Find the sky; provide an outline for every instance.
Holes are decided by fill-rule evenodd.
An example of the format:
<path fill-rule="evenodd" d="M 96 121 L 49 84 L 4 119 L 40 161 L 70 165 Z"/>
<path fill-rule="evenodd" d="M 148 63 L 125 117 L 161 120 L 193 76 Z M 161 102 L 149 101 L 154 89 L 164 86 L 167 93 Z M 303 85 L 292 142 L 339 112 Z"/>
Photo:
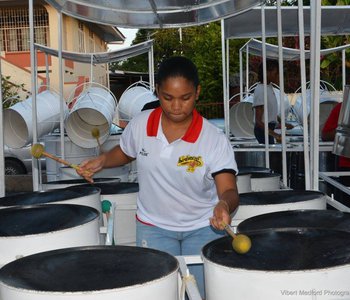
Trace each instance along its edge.
<path fill-rule="evenodd" d="M 118 30 L 122 32 L 122 34 L 126 37 L 125 41 L 123 45 L 108 45 L 108 48 L 111 50 L 118 50 L 127 47 L 129 47 L 131 44 L 136 35 L 136 33 L 138 30 L 139 29 L 121 28 L 118 27 Z"/>

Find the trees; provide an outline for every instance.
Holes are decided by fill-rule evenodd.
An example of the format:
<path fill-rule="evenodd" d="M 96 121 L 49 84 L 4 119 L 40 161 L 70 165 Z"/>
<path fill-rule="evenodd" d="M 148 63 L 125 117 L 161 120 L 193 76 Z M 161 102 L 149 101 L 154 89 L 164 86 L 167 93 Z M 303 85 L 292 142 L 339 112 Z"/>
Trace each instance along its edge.
<path fill-rule="evenodd" d="M 178 55 L 183 55 L 191 59 L 197 65 L 202 87 L 202 91 L 200 99 L 200 103 L 209 102 L 222 102 L 223 97 L 222 80 L 222 66 L 221 43 L 221 29 L 219 21 L 200 26 L 188 27 L 180 29 L 162 29 L 150 30 L 142 29 L 138 31 L 133 42 L 135 44 L 145 41 L 150 38 L 154 38 L 154 55 L 155 69 L 165 59 L 171 56 Z M 132 58 L 120 63 L 111 65 L 111 70 L 119 69 L 123 70 L 144 72 L 148 72 L 148 63 L 147 54 Z M 239 49 L 247 40 L 235 40 L 230 42 L 230 51 L 231 72 L 237 72 L 239 68 Z"/>
<path fill-rule="evenodd" d="M 3 76 L 2 74 L 1 79 L 2 96 L 3 102 L 3 108 L 7 108 L 13 104 L 19 101 L 20 100 L 16 98 L 18 89 L 23 88 L 24 85 L 17 85 L 10 82 L 10 76 Z M 10 98 L 12 98 L 11 101 L 7 101 L 5 100 L 10 100 Z"/>

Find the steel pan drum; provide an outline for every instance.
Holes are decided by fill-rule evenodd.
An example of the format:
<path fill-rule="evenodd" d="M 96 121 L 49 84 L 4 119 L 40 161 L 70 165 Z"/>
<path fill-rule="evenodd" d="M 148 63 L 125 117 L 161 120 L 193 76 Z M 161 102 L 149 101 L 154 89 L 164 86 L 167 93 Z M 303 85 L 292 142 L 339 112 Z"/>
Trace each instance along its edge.
<path fill-rule="evenodd" d="M 14 299 L 19 300 L 82 299 L 124 300 L 128 299 L 139 300 L 143 299 L 162 300 L 176 300 L 178 292 L 178 263 L 176 258 L 164 252 L 146 248 L 119 246 L 100 246 L 98 247 L 78 247 L 40 253 L 17 260 L 3 267 L 0 271 L 0 298 L 8 300 Z"/>
<path fill-rule="evenodd" d="M 123 245 L 132 246 L 136 245 L 136 220 L 137 198 L 139 187 L 138 183 L 130 182 L 118 182 L 116 183 L 97 183 L 94 185 L 101 190 L 101 201 L 107 200 L 113 203 L 114 209 L 113 213 L 114 221 L 113 229 L 114 243 L 117 245 Z"/>
<path fill-rule="evenodd" d="M 249 173 L 240 173 L 236 176 L 236 180 L 238 192 L 239 194 L 244 193 L 251 192 L 251 174 Z"/>
<path fill-rule="evenodd" d="M 8 208 L 0 210 L 0 264 L 3 265 L 20 257 L 44 251 L 76 246 L 82 246 L 99 245 L 100 241 L 99 236 L 99 212 L 93 208 L 85 206 L 69 204 L 53 204 L 51 205 L 21 206 Z"/>
<path fill-rule="evenodd" d="M 252 191 L 268 191 L 279 190 L 280 188 L 280 174 L 276 173 L 254 173 L 252 174 L 251 175 L 251 187 Z"/>
<path fill-rule="evenodd" d="M 232 247 L 232 237 L 221 238 L 211 242 L 203 247 L 202 254 L 204 265 L 207 300 L 241 299 L 250 300 L 262 299 L 279 300 L 288 295 L 287 299 L 343 299 L 348 299 L 350 295 L 349 285 L 350 267 L 350 232 L 320 229 L 276 230 L 250 233 L 252 244 L 250 251 L 243 255 L 235 252 Z"/>
<path fill-rule="evenodd" d="M 335 210 L 292 210 L 290 211 L 285 211 L 269 213 L 256 216 L 245 220 L 238 225 L 237 230 L 240 232 L 251 232 L 275 229 L 280 228 L 309 228 L 330 229 L 350 232 L 350 213 L 347 213 Z"/>
<path fill-rule="evenodd" d="M 94 208 L 101 212 L 100 194 L 100 190 L 92 185 L 90 185 L 83 188 L 78 186 L 74 186 L 68 187 L 64 189 L 56 189 L 48 191 L 42 192 L 32 192 L 13 195 L 0 198 L 0 208 L 8 207 L 25 205 L 48 204 L 55 203 L 76 204 L 89 206 Z"/>
<path fill-rule="evenodd" d="M 86 184 L 87 182 L 86 180 L 81 178 L 82 179 L 72 179 L 53 181 L 47 182 L 43 185 L 43 189 L 46 190 L 65 188 L 71 186 Z M 94 184 L 98 183 L 109 182 L 120 182 L 120 178 L 94 178 Z"/>
<path fill-rule="evenodd" d="M 279 190 L 277 191 L 273 191 L 253 192 L 240 194 L 240 203 L 238 208 L 232 215 L 232 225 L 235 226 L 244 220 L 257 215 L 279 211 L 302 209 L 326 209 L 326 195 L 323 193 L 315 191 L 306 191 L 284 190 Z"/>

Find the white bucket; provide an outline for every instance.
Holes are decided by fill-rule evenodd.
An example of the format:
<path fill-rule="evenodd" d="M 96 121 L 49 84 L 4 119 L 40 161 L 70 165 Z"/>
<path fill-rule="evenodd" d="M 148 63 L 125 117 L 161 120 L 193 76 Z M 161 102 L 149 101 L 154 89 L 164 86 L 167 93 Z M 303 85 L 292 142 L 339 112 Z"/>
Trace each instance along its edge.
<path fill-rule="evenodd" d="M 83 148 L 93 148 L 98 146 L 96 138 L 92 136 L 92 129 L 97 128 L 100 134 L 99 141 L 101 145 L 107 140 L 110 134 L 110 129 L 116 108 L 116 100 L 113 94 L 109 90 L 102 86 L 91 86 L 84 91 L 79 97 L 65 121 L 65 128 L 68 136 L 75 144 Z"/>
<path fill-rule="evenodd" d="M 254 112 L 252 107 L 252 103 L 248 102 L 237 102 L 230 110 L 230 130 L 232 134 L 236 137 L 254 137 Z"/>
<path fill-rule="evenodd" d="M 121 96 L 118 105 L 119 121 L 129 121 L 136 115 L 141 111 L 145 104 L 156 100 L 157 98 L 151 90 L 145 86 L 134 86 L 128 88 Z"/>
<path fill-rule="evenodd" d="M 323 127 L 331 111 L 334 107 L 340 100 L 338 95 L 327 91 L 320 91 L 320 106 L 319 117 L 320 119 L 319 124 L 320 132 L 322 132 Z M 293 110 L 297 118 L 299 123 L 302 124 L 303 122 L 303 115 L 302 98 L 301 94 L 296 100 L 295 104 L 293 106 Z M 307 116 L 309 116 L 311 109 L 311 94 L 310 90 L 306 90 L 306 98 Z"/>
<path fill-rule="evenodd" d="M 24 101 L 17 103 L 4 111 L 4 141 L 7 146 L 13 148 L 20 148 L 28 144 L 32 143 L 33 136 L 32 127 L 33 129 L 32 106 L 32 96 Z M 47 90 L 36 95 L 37 107 L 37 124 L 38 138 L 39 138 L 51 132 L 55 129 L 59 127 L 60 117 L 60 99 L 59 95 L 51 91 Z M 64 113 L 68 113 L 68 108 L 64 102 Z"/>

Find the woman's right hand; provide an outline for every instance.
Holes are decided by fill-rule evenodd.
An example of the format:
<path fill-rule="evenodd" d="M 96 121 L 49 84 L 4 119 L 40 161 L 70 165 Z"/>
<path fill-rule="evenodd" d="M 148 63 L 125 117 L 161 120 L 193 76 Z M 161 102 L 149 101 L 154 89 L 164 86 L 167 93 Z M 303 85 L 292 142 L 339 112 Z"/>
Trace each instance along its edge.
<path fill-rule="evenodd" d="M 78 170 L 77 168 L 77 173 L 88 181 L 92 183 L 93 182 L 93 178 L 92 178 L 94 174 L 102 170 L 106 159 L 104 154 L 101 154 L 101 155 L 95 158 L 83 161 L 79 166 Z"/>

